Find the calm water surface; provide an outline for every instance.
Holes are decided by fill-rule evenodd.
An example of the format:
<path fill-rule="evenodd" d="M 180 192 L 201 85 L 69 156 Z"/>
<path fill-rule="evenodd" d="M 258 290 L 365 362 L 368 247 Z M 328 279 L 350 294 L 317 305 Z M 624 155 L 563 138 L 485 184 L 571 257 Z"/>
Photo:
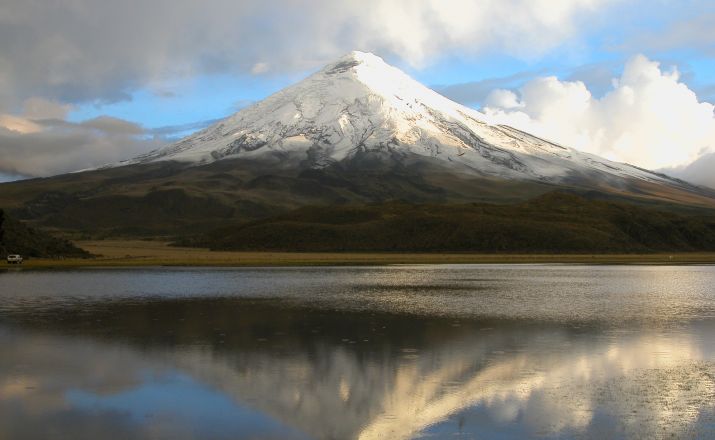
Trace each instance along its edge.
<path fill-rule="evenodd" d="M 582 438 L 715 438 L 715 266 L 668 267 L 535 265 L 515 266 L 458 265 L 357 268 L 87 270 L 47 272 L 16 271 L 0 272 L 0 439 L 30 438 L 75 439 L 237 439 Z"/>

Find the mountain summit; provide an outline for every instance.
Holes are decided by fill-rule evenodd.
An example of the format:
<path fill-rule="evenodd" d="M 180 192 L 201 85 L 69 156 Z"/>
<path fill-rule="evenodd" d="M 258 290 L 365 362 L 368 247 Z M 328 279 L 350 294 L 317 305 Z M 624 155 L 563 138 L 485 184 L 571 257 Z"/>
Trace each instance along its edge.
<path fill-rule="evenodd" d="M 294 163 L 305 167 L 320 168 L 369 154 L 395 161 L 415 156 L 450 163 L 462 173 L 522 180 L 535 180 L 557 183 L 577 181 L 598 175 L 610 179 L 632 178 L 644 181 L 682 186 L 681 182 L 629 165 L 618 163 L 552 143 L 507 126 L 491 124 L 484 114 L 454 102 L 426 87 L 372 53 L 352 52 L 305 79 L 173 145 L 119 164 L 123 165 L 167 160 L 203 164 L 226 158 L 279 159 L 283 165 Z"/>

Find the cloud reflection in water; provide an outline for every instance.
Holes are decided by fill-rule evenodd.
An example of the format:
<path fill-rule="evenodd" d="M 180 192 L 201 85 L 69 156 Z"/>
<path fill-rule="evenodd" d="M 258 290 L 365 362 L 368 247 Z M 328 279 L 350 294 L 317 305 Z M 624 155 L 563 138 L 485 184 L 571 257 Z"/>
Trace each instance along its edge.
<path fill-rule="evenodd" d="M 539 321 L 469 319 L 326 310 L 290 306 L 274 301 L 225 298 L 182 299 L 100 302 L 83 309 L 58 309 L 38 315 L 13 314 L 0 332 L 0 437 L 42 437 L 54 432 L 71 433 L 74 438 L 104 437 L 110 430 L 119 438 L 229 438 L 233 437 L 401 439 L 428 433 L 438 436 L 514 429 L 527 435 L 552 436 L 566 435 L 656 437 L 712 434 L 715 393 L 715 342 L 710 342 L 715 326 L 708 320 L 663 327 L 581 325 Z M 193 406 L 198 416 L 190 417 Z"/>

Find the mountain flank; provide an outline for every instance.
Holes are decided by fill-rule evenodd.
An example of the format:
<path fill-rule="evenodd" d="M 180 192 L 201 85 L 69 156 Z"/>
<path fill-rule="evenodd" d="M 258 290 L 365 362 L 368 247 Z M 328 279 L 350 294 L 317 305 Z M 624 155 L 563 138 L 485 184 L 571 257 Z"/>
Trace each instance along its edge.
<path fill-rule="evenodd" d="M 282 168 L 280 162 L 242 159 L 226 159 L 203 165 L 189 165 L 174 161 L 140 164 L 32 180 L 0 184 L 0 202 L 12 216 L 34 227 L 58 230 L 73 237 L 94 238 L 147 238 L 185 236 L 209 231 L 217 228 L 276 216 L 302 207 L 356 205 L 395 202 L 441 205 L 473 203 L 513 204 L 555 191 L 578 193 L 588 198 L 631 203 L 656 209 L 688 213 L 708 212 L 715 209 L 715 200 L 706 192 L 693 192 L 654 183 L 636 180 L 614 184 L 604 179 L 597 187 L 499 178 L 463 173 L 453 167 L 414 155 L 407 164 L 403 160 L 391 162 L 377 153 L 363 153 L 350 162 L 338 163 L 319 169 Z M 380 155 L 378 166 L 370 159 Z"/>
<path fill-rule="evenodd" d="M 176 244 L 205 247 L 217 250 L 333 252 L 338 251 L 353 251 L 519 253 L 633 253 L 715 251 L 715 216 L 689 216 L 643 208 L 628 204 L 590 200 L 574 194 L 553 192 L 522 203 L 507 205 L 477 203 L 456 205 L 420 205 L 395 202 L 362 206 L 338 206 L 306 207 L 268 219 L 220 228 L 206 234 L 181 240 Z"/>

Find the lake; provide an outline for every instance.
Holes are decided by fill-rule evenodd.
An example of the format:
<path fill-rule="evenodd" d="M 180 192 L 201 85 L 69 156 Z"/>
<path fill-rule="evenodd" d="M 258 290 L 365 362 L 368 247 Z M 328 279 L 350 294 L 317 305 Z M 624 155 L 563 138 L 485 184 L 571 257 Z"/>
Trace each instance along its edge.
<path fill-rule="evenodd" d="M 437 265 L 423 266 L 224 269 L 169 268 L 57 271 L 0 271 L 0 439 L 57 439 L 239 439 L 582 438 L 715 438 L 715 266 Z"/>

